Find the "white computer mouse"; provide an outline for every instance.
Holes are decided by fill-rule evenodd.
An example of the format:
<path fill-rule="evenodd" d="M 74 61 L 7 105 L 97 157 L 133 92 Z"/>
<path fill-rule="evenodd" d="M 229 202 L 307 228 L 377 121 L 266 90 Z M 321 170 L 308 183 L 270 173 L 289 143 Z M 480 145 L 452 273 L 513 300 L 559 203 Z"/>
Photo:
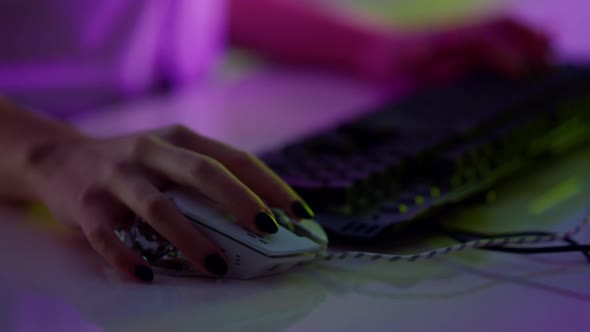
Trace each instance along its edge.
<path fill-rule="evenodd" d="M 277 209 L 272 209 L 280 226 L 277 233 L 260 237 L 250 232 L 236 223 L 232 215 L 212 200 L 196 191 L 185 188 L 176 188 L 165 193 L 189 220 L 222 248 L 228 259 L 228 273 L 223 277 L 239 279 L 249 279 L 282 272 L 302 263 L 312 261 L 320 253 L 326 250 L 328 243 L 327 235 L 318 223 L 309 219 L 298 221 L 292 220 L 284 213 Z M 128 246 L 136 250 L 151 263 L 156 273 L 180 276 L 206 276 L 191 264 L 189 260 L 171 244 L 156 234 L 144 221 L 137 219 L 130 229 L 116 232 L 118 236 Z"/>

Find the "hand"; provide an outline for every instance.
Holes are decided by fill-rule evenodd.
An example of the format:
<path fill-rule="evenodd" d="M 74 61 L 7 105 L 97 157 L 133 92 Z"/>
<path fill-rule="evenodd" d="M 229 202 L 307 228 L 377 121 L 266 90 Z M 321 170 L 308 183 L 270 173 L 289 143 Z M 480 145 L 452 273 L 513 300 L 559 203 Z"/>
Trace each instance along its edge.
<path fill-rule="evenodd" d="M 548 67 L 550 60 L 550 43 L 547 36 L 524 25 L 513 19 L 503 17 L 478 24 L 461 26 L 438 32 L 404 36 L 381 36 L 373 45 L 371 55 L 364 60 L 365 76 L 377 80 L 382 81 L 401 76 L 411 77 L 421 85 L 428 85 L 446 82 L 475 70 L 490 70 L 511 78 L 518 78 L 530 72 Z"/>
<path fill-rule="evenodd" d="M 189 222 L 160 191 L 173 184 L 194 187 L 225 207 L 236 217 L 237 222 L 250 231 L 261 236 L 278 231 L 278 226 L 272 213 L 263 201 L 282 209 L 295 218 L 312 218 L 312 212 L 297 194 L 254 156 L 197 134 L 182 126 L 176 126 L 129 136 L 106 139 L 96 139 L 80 136 L 65 143 L 42 146 L 35 150 L 29 158 L 29 181 L 37 196 L 45 202 L 55 215 L 67 225 L 80 228 L 94 249 L 118 270 L 148 281 L 154 277 L 148 262 L 123 245 L 113 231 L 125 227 L 132 222 L 134 214 L 143 218 L 160 234 L 178 248 L 202 271 L 214 275 L 223 275 L 227 270 L 226 258 L 220 248 Z"/>

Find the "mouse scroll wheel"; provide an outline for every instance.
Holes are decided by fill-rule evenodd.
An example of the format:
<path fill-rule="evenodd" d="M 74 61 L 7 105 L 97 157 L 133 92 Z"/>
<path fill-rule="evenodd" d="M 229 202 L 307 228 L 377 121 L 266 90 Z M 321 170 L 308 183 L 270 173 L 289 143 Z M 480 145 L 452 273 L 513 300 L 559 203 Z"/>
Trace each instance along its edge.
<path fill-rule="evenodd" d="M 271 208 L 271 210 L 276 218 L 278 224 L 284 227 L 290 231 L 293 232 L 295 229 L 295 227 L 290 219 L 283 210 L 276 208 Z"/>

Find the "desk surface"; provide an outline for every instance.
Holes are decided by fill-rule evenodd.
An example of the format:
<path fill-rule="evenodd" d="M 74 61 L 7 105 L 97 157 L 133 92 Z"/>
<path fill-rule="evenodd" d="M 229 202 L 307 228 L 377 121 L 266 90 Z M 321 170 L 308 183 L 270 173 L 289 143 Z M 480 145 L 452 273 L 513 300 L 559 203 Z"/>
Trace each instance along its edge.
<path fill-rule="evenodd" d="M 61 231 L 36 216 L 8 207 L 2 207 L 3 230 L 0 236 L 0 260 L 3 264 L 0 277 L 0 330 L 20 332 L 37 331 L 230 331 L 363 331 L 447 331 L 557 331 L 566 326 L 571 331 L 585 331 L 590 303 L 590 268 L 580 253 L 525 256 L 477 251 L 466 252 L 428 261 L 411 263 L 337 262 L 311 264 L 281 275 L 248 281 L 192 279 L 157 276 L 153 284 L 147 285 L 123 280 L 104 264 L 79 235 Z M 491 206 L 481 205 L 466 209 L 446 221 L 484 231 L 512 231 L 530 229 L 564 230 L 579 219 L 579 212 L 589 204 L 590 180 L 586 166 L 590 156 L 590 149 L 584 153 L 573 155 L 558 164 L 551 165 L 509 186 L 497 188 L 498 200 Z M 447 239 L 431 239 L 417 246 L 430 248 L 448 243 Z M 550 204 L 538 209 L 549 195 L 554 197 Z M 587 231 L 580 239 L 587 239 L 590 235 Z"/>
<path fill-rule="evenodd" d="M 0 263 L 0 331 L 184 331 L 277 331 L 360 331 L 428 331 L 435 330 L 474 331 L 524 331 L 585 330 L 590 304 L 590 270 L 580 254 L 522 256 L 476 251 L 462 253 L 431 261 L 410 263 L 336 262 L 309 265 L 282 275 L 249 281 L 183 279 L 158 276 L 153 284 L 145 285 L 123 280 L 102 262 L 79 235 L 61 230 L 36 213 L 0 205 Z M 106 135 L 178 122 L 184 123 L 198 131 L 252 151 L 268 148 L 354 115 L 383 98 L 383 93 L 363 84 L 325 75 L 256 67 L 222 74 L 205 86 L 179 92 L 172 96 L 145 99 L 77 118 L 76 123 L 86 131 Z M 445 220 L 479 230 L 566 229 L 589 202 L 590 177 L 587 173 L 588 151 L 566 157 L 558 164 L 551 164 L 507 186 L 497 188 L 498 198 L 495 203 L 468 208 Z M 532 20 L 542 20 L 557 33 L 559 50 L 570 57 L 590 54 L 590 44 L 581 31 L 584 21 L 582 1 L 562 0 L 548 12 L 548 1 L 520 1 L 529 5 L 523 15 Z M 430 239 L 413 249 L 437 246 L 449 241 L 444 239 Z"/>

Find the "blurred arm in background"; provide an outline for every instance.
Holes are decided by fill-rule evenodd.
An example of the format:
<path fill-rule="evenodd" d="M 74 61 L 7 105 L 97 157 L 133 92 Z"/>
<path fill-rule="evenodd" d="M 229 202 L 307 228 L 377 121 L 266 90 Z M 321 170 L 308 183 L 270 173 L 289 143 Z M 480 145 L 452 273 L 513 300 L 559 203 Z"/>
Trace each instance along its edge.
<path fill-rule="evenodd" d="M 433 32 L 413 32 L 393 31 L 392 28 L 364 18 L 333 11 L 304 1 L 284 0 L 230 0 L 230 39 L 236 45 L 255 50 L 270 58 L 284 63 L 310 65 L 342 71 L 375 82 L 386 82 L 402 75 L 427 84 L 443 82 L 475 69 L 485 69 L 497 71 L 510 77 L 517 77 L 532 69 L 545 66 L 548 61 L 549 41 L 543 34 L 506 17 L 492 19 L 474 24 L 467 24 Z"/>

